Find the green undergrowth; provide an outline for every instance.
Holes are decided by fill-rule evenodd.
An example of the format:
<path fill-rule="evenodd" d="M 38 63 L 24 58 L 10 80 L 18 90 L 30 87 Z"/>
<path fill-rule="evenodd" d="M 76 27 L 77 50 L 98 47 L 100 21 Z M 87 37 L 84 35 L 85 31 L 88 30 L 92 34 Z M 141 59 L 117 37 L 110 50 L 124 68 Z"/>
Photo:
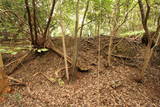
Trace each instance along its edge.
<path fill-rule="evenodd" d="M 121 37 L 125 37 L 136 36 L 142 36 L 144 32 L 143 30 L 139 31 L 131 31 L 120 34 Z"/>
<path fill-rule="evenodd" d="M 0 53 L 5 53 L 14 55 L 21 51 L 26 50 L 30 50 L 33 49 L 29 46 L 15 46 L 17 47 L 9 46 L 0 46 Z"/>

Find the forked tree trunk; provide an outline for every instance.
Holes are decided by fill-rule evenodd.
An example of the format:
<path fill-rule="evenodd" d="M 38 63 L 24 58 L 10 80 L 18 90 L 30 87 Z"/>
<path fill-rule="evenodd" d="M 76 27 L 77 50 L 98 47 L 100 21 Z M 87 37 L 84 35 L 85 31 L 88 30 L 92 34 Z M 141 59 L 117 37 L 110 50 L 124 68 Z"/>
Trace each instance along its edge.
<path fill-rule="evenodd" d="M 135 8 L 137 4 L 135 4 L 132 8 L 127 11 L 122 22 L 121 23 L 117 23 L 119 22 L 120 6 L 120 0 L 118 0 L 118 2 L 116 4 L 117 9 L 116 7 L 113 13 L 113 16 L 115 16 L 115 20 L 114 18 L 115 22 L 113 26 L 113 29 L 112 30 L 110 39 L 109 44 L 108 55 L 107 59 L 108 57 L 107 61 L 108 59 L 108 66 L 111 66 L 112 64 L 111 58 L 112 52 L 113 37 L 115 37 L 117 35 L 118 31 L 123 24 L 127 21 L 129 13 Z"/>
<path fill-rule="evenodd" d="M 150 60 L 152 56 L 153 51 L 156 45 L 157 47 L 159 39 L 160 25 L 160 15 L 158 16 L 157 27 L 156 31 L 154 35 L 152 35 L 148 28 L 148 23 L 147 23 L 149 18 L 150 10 L 149 0 L 145 0 L 147 9 L 145 10 L 147 10 L 146 13 L 145 13 L 142 0 L 138 0 L 139 8 L 140 8 L 141 18 L 142 23 L 144 31 L 145 31 L 145 35 L 147 39 L 147 46 L 145 50 L 144 57 L 144 61 L 142 69 L 140 73 L 139 72 L 138 82 L 142 82 L 144 79 L 144 73 L 147 69 L 149 65 L 150 67 Z M 152 36 L 155 36 L 157 40 L 156 44 L 153 46 L 153 49 L 152 46 L 153 39 L 152 41 Z"/>
<path fill-rule="evenodd" d="M 30 7 L 31 3 L 30 5 L 29 0 L 25 0 L 25 6 L 27 11 L 28 19 L 29 31 L 30 29 L 31 42 L 34 48 L 39 48 L 44 47 L 45 43 L 47 40 L 48 33 L 52 19 L 52 18 L 54 11 L 56 3 L 56 0 L 52 0 L 52 4 L 49 16 L 48 17 L 48 21 L 47 21 L 45 29 L 44 29 L 42 30 L 40 25 L 37 24 L 39 24 L 36 16 L 37 16 L 38 13 L 36 13 L 38 7 L 36 5 L 36 0 L 32 0 L 32 3 L 33 9 L 30 9 L 31 5 Z M 38 29 L 41 29 L 42 32 L 38 32 Z M 33 18 L 32 16 L 33 13 Z M 44 32 L 42 31 L 44 30 Z"/>

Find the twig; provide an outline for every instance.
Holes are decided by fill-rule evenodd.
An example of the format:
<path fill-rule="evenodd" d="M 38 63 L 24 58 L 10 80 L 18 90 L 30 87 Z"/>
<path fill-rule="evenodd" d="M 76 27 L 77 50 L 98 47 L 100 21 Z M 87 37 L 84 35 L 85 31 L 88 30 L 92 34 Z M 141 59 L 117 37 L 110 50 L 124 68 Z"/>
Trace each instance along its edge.
<path fill-rule="evenodd" d="M 43 73 L 40 72 L 39 74 L 42 74 L 47 80 L 53 84 L 55 84 L 56 80 L 55 81 L 51 80 L 48 76 Z"/>
<path fill-rule="evenodd" d="M 125 56 L 121 55 L 119 55 L 111 54 L 112 57 L 114 57 L 126 60 L 133 60 L 135 59 L 140 60 L 145 60 L 142 58 L 130 57 Z M 108 56 L 108 54 L 106 52 L 105 54 Z"/>
<path fill-rule="evenodd" d="M 114 47 L 112 48 L 112 52 L 116 48 L 116 46 L 118 46 L 122 40 L 125 38 L 120 39 L 116 45 L 114 45 Z M 114 43 L 113 44 L 114 44 Z"/>
<path fill-rule="evenodd" d="M 15 85 L 26 86 L 26 84 L 21 81 L 10 76 L 6 77 L 10 80 L 15 81 L 13 82 L 17 82 L 13 84 L 10 85 Z M 18 84 L 17 85 L 17 83 L 18 83 Z"/>
<path fill-rule="evenodd" d="M 61 77 L 57 75 L 59 75 L 60 74 L 58 73 L 66 69 L 66 67 L 62 67 L 64 68 L 61 68 L 55 71 L 55 74 L 57 77 Z M 72 67 L 67 67 L 67 69 L 68 69 Z M 65 75 L 61 76 L 62 77 Z"/>

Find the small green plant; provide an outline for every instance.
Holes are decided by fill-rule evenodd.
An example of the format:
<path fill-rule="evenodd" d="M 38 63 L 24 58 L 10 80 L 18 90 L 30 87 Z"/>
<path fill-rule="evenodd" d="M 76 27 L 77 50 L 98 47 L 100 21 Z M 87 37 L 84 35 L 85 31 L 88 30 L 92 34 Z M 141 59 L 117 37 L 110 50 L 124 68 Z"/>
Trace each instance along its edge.
<path fill-rule="evenodd" d="M 65 84 L 63 80 L 61 79 L 59 79 L 57 80 L 59 85 L 62 86 Z"/>
<path fill-rule="evenodd" d="M 43 48 L 39 49 L 36 49 L 36 51 L 40 53 L 45 52 L 49 51 L 48 50 L 47 48 Z"/>

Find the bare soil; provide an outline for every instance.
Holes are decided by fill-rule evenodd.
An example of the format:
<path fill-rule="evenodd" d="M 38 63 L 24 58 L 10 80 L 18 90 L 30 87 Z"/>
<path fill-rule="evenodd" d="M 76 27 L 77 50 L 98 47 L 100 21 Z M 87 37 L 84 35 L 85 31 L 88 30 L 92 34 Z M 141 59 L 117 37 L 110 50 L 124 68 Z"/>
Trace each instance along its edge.
<path fill-rule="evenodd" d="M 143 62 L 144 46 L 141 44 L 139 39 L 131 38 L 114 38 L 113 45 L 113 52 L 112 59 L 113 63 L 112 67 L 107 67 L 107 54 L 109 39 L 108 37 L 102 36 L 101 39 L 101 63 L 100 67 L 99 78 L 98 77 L 98 37 L 92 38 L 83 38 L 80 42 L 80 50 L 78 59 L 78 63 L 82 69 L 88 72 L 77 72 L 77 77 L 76 81 L 73 81 L 68 84 L 64 76 L 64 69 L 58 77 L 56 74 L 56 72 L 64 67 L 64 59 L 52 51 L 49 51 L 43 54 L 37 55 L 33 54 L 31 60 L 27 61 L 19 66 L 16 70 L 11 76 L 17 79 L 22 81 L 28 85 L 24 86 L 13 85 L 13 81 L 10 81 L 12 90 L 12 92 L 8 94 L 2 96 L 6 99 L 0 103 L 0 107 L 79 107 L 97 107 L 99 103 L 99 105 L 105 107 L 160 107 L 160 70 L 158 64 L 159 60 L 153 60 L 150 67 L 145 73 L 145 78 L 143 83 L 137 83 L 135 80 L 136 76 L 140 70 Z M 67 52 L 68 56 L 72 57 L 73 40 L 71 37 L 67 37 L 66 40 L 67 48 Z M 61 38 L 54 38 L 53 41 L 56 47 L 62 51 L 62 43 Z M 18 57 L 7 57 L 5 64 Z M 22 56 L 26 53 L 24 51 L 16 56 Z M 7 71 L 12 68 L 8 67 Z"/>

